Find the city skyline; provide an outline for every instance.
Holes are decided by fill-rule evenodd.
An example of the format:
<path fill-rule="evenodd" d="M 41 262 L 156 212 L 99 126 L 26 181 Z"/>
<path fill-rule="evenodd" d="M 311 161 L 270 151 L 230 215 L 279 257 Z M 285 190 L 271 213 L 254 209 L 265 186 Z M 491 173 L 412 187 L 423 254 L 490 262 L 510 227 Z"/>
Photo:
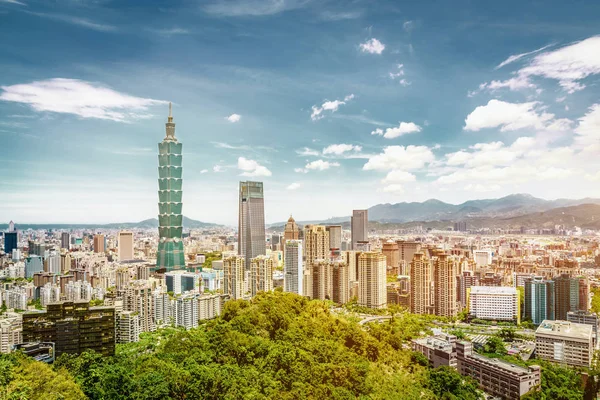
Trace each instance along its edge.
<path fill-rule="evenodd" d="M 265 221 L 285 221 L 291 212 L 299 221 L 340 216 L 381 203 L 438 199 L 456 204 L 474 198 L 494 198 L 513 193 L 528 193 L 545 199 L 599 197 L 600 163 L 596 158 L 600 128 L 600 105 L 597 97 L 600 68 L 600 37 L 593 17 L 600 11 L 596 3 L 573 8 L 556 1 L 548 10 L 518 3 L 519 8 L 504 7 L 501 14 L 472 5 L 464 10 L 429 10 L 421 5 L 396 6 L 395 2 L 379 2 L 377 8 L 358 2 L 348 7 L 336 2 L 209 2 L 203 6 L 180 2 L 165 7 L 160 1 L 123 9 L 109 2 L 79 2 L 78 6 L 25 1 L 0 3 L 0 32 L 9 39 L 0 44 L 4 74 L 0 82 L 0 138 L 6 147 L 0 158 L 2 172 L 0 220 L 22 223 L 104 223 L 142 220 L 156 216 L 156 142 L 169 100 L 175 103 L 182 140 L 186 142 L 186 216 L 197 220 L 236 225 L 237 183 L 250 179 L 265 182 Z M 59 38 L 75 34 L 80 40 L 64 48 Z M 22 48 L 30 49 L 37 57 L 25 56 Z"/>

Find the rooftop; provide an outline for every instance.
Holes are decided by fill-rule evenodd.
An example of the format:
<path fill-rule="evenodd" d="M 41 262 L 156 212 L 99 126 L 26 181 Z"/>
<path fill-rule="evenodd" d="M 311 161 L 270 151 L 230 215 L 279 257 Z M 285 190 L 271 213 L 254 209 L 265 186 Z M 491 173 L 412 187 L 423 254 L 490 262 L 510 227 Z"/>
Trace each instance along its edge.
<path fill-rule="evenodd" d="M 504 370 L 512 373 L 521 375 L 524 374 L 530 374 L 530 369 L 513 364 L 512 364 L 503 360 L 495 358 L 491 358 L 487 357 L 474 353 L 472 353 L 469 357 L 473 358 L 478 360 L 489 364 L 494 365 Z"/>
<path fill-rule="evenodd" d="M 513 295 L 517 294 L 517 290 L 515 287 L 489 286 L 471 286 L 470 291 L 471 295 L 476 294 L 502 294 Z"/>
<path fill-rule="evenodd" d="M 592 337 L 593 329 L 592 325 L 582 324 L 559 320 L 555 321 L 549 320 L 544 320 L 541 325 L 537 328 L 536 335 L 541 334 L 549 336 L 565 337 L 588 340 Z"/>

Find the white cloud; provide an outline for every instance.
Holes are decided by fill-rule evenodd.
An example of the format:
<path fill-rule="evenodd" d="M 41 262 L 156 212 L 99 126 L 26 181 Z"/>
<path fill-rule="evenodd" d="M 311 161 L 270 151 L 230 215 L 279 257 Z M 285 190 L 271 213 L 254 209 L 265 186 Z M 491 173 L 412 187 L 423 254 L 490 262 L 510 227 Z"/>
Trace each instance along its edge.
<path fill-rule="evenodd" d="M 225 117 L 225 119 L 232 123 L 235 123 L 240 121 L 241 117 L 241 115 L 237 114 L 234 113 L 227 117 Z"/>
<path fill-rule="evenodd" d="M 402 64 L 397 64 L 397 71 L 395 72 L 389 72 L 389 77 L 394 80 L 395 79 L 397 78 L 405 75 L 404 68 L 403 70 L 404 65 Z"/>
<path fill-rule="evenodd" d="M 174 28 L 161 29 L 157 29 L 151 30 L 153 32 L 159 35 L 164 36 L 183 35 L 186 35 L 192 33 L 188 30 L 183 28 L 174 27 Z"/>
<path fill-rule="evenodd" d="M 550 44 L 536 50 L 535 50 L 528 52 L 510 56 L 505 60 L 497 66 L 496 65 L 495 69 L 499 69 L 509 64 L 519 60 L 524 57 L 537 53 L 546 49 L 552 46 L 552 44 Z"/>
<path fill-rule="evenodd" d="M 575 139 L 575 144 L 580 147 L 593 146 L 598 150 L 600 150 L 600 103 L 591 106 L 586 114 L 578 120 L 578 125 L 574 130 L 577 135 Z"/>
<path fill-rule="evenodd" d="M 316 156 L 320 155 L 319 151 L 313 149 L 307 148 L 309 147 L 304 147 L 304 148 L 296 150 L 296 153 L 301 156 Z"/>
<path fill-rule="evenodd" d="M 298 183 L 295 182 L 293 183 L 288 186 L 287 187 L 288 190 L 295 190 L 301 187 L 302 186 Z"/>
<path fill-rule="evenodd" d="M 47 80 L 1 87 L 0 100 L 27 104 L 37 111 L 43 111 L 72 114 L 85 118 L 92 118 L 110 120 L 121 122 L 128 122 L 132 120 L 151 117 L 147 112 L 150 106 L 168 103 L 164 101 L 131 96 L 100 85 L 84 81 L 72 79 L 55 78 Z"/>
<path fill-rule="evenodd" d="M 492 192 L 497 191 L 501 189 L 501 186 L 496 184 L 487 185 L 479 183 L 468 183 L 464 188 L 465 191 L 482 193 L 485 192 Z"/>
<path fill-rule="evenodd" d="M 202 174 L 204 174 L 208 172 L 208 169 L 204 169 L 199 172 Z"/>
<path fill-rule="evenodd" d="M 383 153 L 370 157 L 367 163 L 363 166 L 363 170 L 379 170 L 383 171 L 396 170 L 416 170 L 435 160 L 435 157 L 429 148 L 425 146 L 415 146 L 411 145 L 406 147 L 402 146 L 389 146 L 385 147 Z"/>
<path fill-rule="evenodd" d="M 224 168 L 223 167 L 219 165 L 215 165 L 214 167 L 213 165 L 213 172 L 217 173 L 220 172 L 224 171 Z"/>
<path fill-rule="evenodd" d="M 343 100 L 325 101 L 321 106 L 313 105 L 312 108 L 311 118 L 314 122 L 324 117 L 323 112 L 326 111 L 336 112 L 338 110 L 339 106 L 344 105 L 355 97 L 354 94 L 350 94 L 345 96 Z"/>
<path fill-rule="evenodd" d="M 510 103 L 499 100 L 491 99 L 486 106 L 479 106 L 466 117 L 464 129 L 470 131 L 478 131 L 485 128 L 493 128 L 500 127 L 501 132 L 512 131 L 524 128 L 531 128 L 542 129 L 548 122 L 554 118 L 554 115 L 543 111 L 537 111 L 536 107 L 540 106 L 538 102 L 516 103 Z"/>
<path fill-rule="evenodd" d="M 16 0 L 0 0 L 0 3 L 6 3 L 19 5 L 24 6 L 26 6 L 26 4 L 20 1 Z"/>
<path fill-rule="evenodd" d="M 462 165 L 468 167 L 493 166 L 510 165 L 517 159 L 536 147 L 537 145 L 535 139 L 530 137 L 520 137 L 510 146 L 505 146 L 503 142 L 478 143 L 469 147 L 471 151 L 463 150 L 453 153 L 446 154 L 446 164 L 449 166 L 458 166 Z"/>
<path fill-rule="evenodd" d="M 298 173 L 308 173 L 308 170 L 304 168 L 294 168 L 294 171 Z"/>
<path fill-rule="evenodd" d="M 110 25 L 97 23 L 84 18 L 76 17 L 60 14 L 43 13 L 35 12 L 29 12 L 29 14 L 44 18 L 62 22 L 102 32 L 117 32 L 117 27 Z"/>
<path fill-rule="evenodd" d="M 410 20 L 409 21 L 405 21 L 403 24 L 403 28 L 406 32 L 410 33 L 414 28 L 414 21 Z"/>
<path fill-rule="evenodd" d="M 357 145 L 343 144 L 333 144 L 323 149 L 323 154 L 326 155 L 331 154 L 336 155 L 340 155 L 346 152 L 355 151 L 353 152 L 358 152 L 362 150 L 362 147 Z"/>
<path fill-rule="evenodd" d="M 371 132 L 372 135 L 377 135 L 382 136 L 387 139 L 393 139 L 401 136 L 407 134 L 419 132 L 423 129 L 420 126 L 412 122 L 400 122 L 399 127 L 388 128 L 384 131 L 383 129 L 378 128 Z"/>
<path fill-rule="evenodd" d="M 329 169 L 333 167 L 338 167 L 341 165 L 337 162 L 332 162 L 321 160 L 315 160 L 317 161 L 313 161 L 306 164 L 304 169 L 307 170 L 317 170 L 321 171 Z"/>
<path fill-rule="evenodd" d="M 392 184 L 385 186 L 382 190 L 384 191 L 383 192 L 395 194 L 400 194 L 404 193 L 404 189 L 402 185 L 400 184 Z"/>
<path fill-rule="evenodd" d="M 373 38 L 363 43 L 360 44 L 360 49 L 364 52 L 366 52 L 372 54 L 382 54 L 385 48 L 385 45 L 375 38 Z"/>
<path fill-rule="evenodd" d="M 401 183 L 412 182 L 416 180 L 416 176 L 406 171 L 400 170 L 391 170 L 382 181 L 382 183 Z"/>
<path fill-rule="evenodd" d="M 272 15 L 287 11 L 304 7 L 310 1 L 304 0 L 215 0 L 204 6 L 204 10 L 208 13 L 220 16 L 238 17 L 247 16 L 261 16 Z"/>
<path fill-rule="evenodd" d="M 492 90 L 503 88 L 508 88 L 513 91 L 525 88 L 534 88 L 535 84 L 530 79 L 536 77 L 556 80 L 563 89 L 569 93 L 584 89 L 585 85 L 581 81 L 592 75 L 600 74 L 600 36 L 595 36 L 551 51 L 544 51 L 548 46 L 532 52 L 512 56 L 497 66 L 496 69 L 500 68 L 531 54 L 538 53 L 520 69 L 514 73 L 514 77 L 505 81 L 494 81 L 482 84 L 481 90 L 486 88 Z"/>
<path fill-rule="evenodd" d="M 238 157 L 238 169 L 242 170 L 241 176 L 252 177 L 267 177 L 272 175 L 271 171 L 257 162 L 253 160 L 247 159 L 243 157 Z"/>

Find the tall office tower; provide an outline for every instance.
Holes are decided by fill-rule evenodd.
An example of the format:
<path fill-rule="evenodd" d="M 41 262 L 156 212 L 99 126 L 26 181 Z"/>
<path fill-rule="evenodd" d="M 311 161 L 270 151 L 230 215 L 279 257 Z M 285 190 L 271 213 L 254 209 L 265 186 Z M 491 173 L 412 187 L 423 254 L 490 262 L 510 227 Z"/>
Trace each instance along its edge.
<path fill-rule="evenodd" d="M 397 243 L 388 239 L 383 245 L 382 249 L 382 253 L 386 256 L 386 260 L 387 268 L 390 270 L 390 274 L 396 275 L 400 275 L 400 256 L 399 247 Z"/>
<path fill-rule="evenodd" d="M 223 259 L 224 283 L 224 294 L 229 296 L 232 300 L 242 299 L 244 295 L 244 284 L 245 262 L 245 258 L 242 256 L 234 256 Z"/>
<path fill-rule="evenodd" d="M 126 231 L 121 231 L 118 235 L 118 255 L 119 261 L 125 261 L 134 259 L 134 248 L 133 233 Z"/>
<path fill-rule="evenodd" d="M 96 234 L 95 236 L 94 234 L 93 244 L 94 252 L 97 253 L 103 253 L 106 251 L 105 244 L 105 236 L 102 234 Z"/>
<path fill-rule="evenodd" d="M 159 186 L 159 201 L 158 205 L 159 211 L 159 240 L 157 254 L 157 269 L 163 269 L 167 271 L 185 268 L 185 257 L 182 236 L 183 225 L 182 206 L 182 143 L 178 142 L 175 136 L 175 124 L 172 117 L 171 104 L 169 104 L 169 116 L 166 125 L 166 135 L 162 142 L 158 144 L 159 154 L 159 176 L 158 180 Z"/>
<path fill-rule="evenodd" d="M 311 263 L 316 260 L 325 260 L 329 258 L 329 233 L 324 226 L 318 225 L 306 225 L 304 228 L 304 260 L 309 267 Z"/>
<path fill-rule="evenodd" d="M 41 256 L 35 255 L 25 258 L 25 278 L 32 278 L 34 274 L 43 271 L 43 260 Z"/>
<path fill-rule="evenodd" d="M 333 263 L 323 259 L 319 260 L 315 260 L 307 264 L 310 269 L 310 275 L 311 283 L 309 286 L 309 290 L 304 294 L 313 299 L 328 300 L 332 299 L 333 285 Z"/>
<path fill-rule="evenodd" d="M 435 315 L 447 317 L 452 317 L 456 316 L 458 311 L 457 302 L 457 288 L 458 260 L 454 257 L 444 253 L 437 256 L 434 260 L 433 278 L 434 286 L 434 310 Z"/>
<path fill-rule="evenodd" d="M 431 301 L 432 264 L 430 259 L 422 252 L 418 252 L 414 254 L 410 267 L 410 282 L 411 288 L 410 292 L 411 300 L 411 312 L 417 314 L 429 314 L 432 312 Z"/>
<path fill-rule="evenodd" d="M 273 277 L 274 263 L 272 257 L 263 256 L 259 256 L 251 259 L 250 280 L 250 292 L 253 297 L 260 291 L 267 292 L 273 290 Z"/>
<path fill-rule="evenodd" d="M 467 226 L 465 221 L 454 222 L 454 231 L 465 232 L 467 231 Z"/>
<path fill-rule="evenodd" d="M 400 261 L 405 263 L 405 265 L 409 266 L 413 259 L 415 253 L 421 251 L 421 242 L 399 240 L 401 241 L 397 241 L 399 249 L 400 255 Z M 407 271 L 406 275 L 410 275 L 410 271 Z"/>
<path fill-rule="evenodd" d="M 154 331 L 156 327 L 154 320 L 154 296 L 152 292 L 152 288 L 150 284 L 144 281 L 138 281 L 124 289 L 123 300 L 123 310 L 138 313 L 140 317 L 140 328 L 141 332 L 145 332 Z"/>
<path fill-rule="evenodd" d="M 358 272 L 359 290 L 358 301 L 359 305 L 371 308 L 385 308 L 387 304 L 386 273 L 386 258 L 382 253 L 374 252 L 363 252 L 358 257 Z"/>
<path fill-rule="evenodd" d="M 544 280 L 542 277 L 536 277 L 531 279 L 526 280 L 525 284 L 524 303 L 524 318 L 530 320 L 535 324 L 540 324 L 545 320 L 555 320 L 555 286 L 553 281 Z"/>
<path fill-rule="evenodd" d="M 258 182 L 248 181 L 246 182 L 240 182 L 239 191 L 239 212 L 238 235 L 238 254 L 244 256 L 246 268 L 250 268 L 250 260 L 260 255 L 266 255 L 265 228 L 263 182 Z"/>
<path fill-rule="evenodd" d="M 286 292 L 296 293 L 302 295 L 303 293 L 303 274 L 304 276 L 302 241 L 300 240 L 288 240 L 285 244 L 284 281 L 284 288 Z"/>
<path fill-rule="evenodd" d="M 329 249 L 331 250 L 335 249 L 340 250 L 342 245 L 342 225 L 329 225 L 325 227 L 329 235 Z"/>
<path fill-rule="evenodd" d="M 588 311 L 590 306 L 589 307 L 590 295 L 589 297 L 590 289 L 590 283 L 588 279 L 583 277 L 579 279 L 579 311 Z"/>
<path fill-rule="evenodd" d="M 273 251 L 279 251 L 281 250 L 282 236 L 279 234 L 272 234 L 270 244 L 272 252 Z"/>
<path fill-rule="evenodd" d="M 13 221 L 11 220 L 9 223 L 8 228 L 8 232 L 14 232 L 15 230 L 15 225 Z"/>
<path fill-rule="evenodd" d="M 7 254 L 12 254 L 13 249 L 18 249 L 18 234 L 15 230 L 11 232 L 5 232 L 4 235 L 4 252 Z"/>
<path fill-rule="evenodd" d="M 284 233 L 284 245 L 286 240 L 298 240 L 299 238 L 299 228 L 294 219 L 291 215 L 285 226 Z"/>
<path fill-rule="evenodd" d="M 62 232 L 61 237 L 61 248 L 68 250 L 70 249 L 70 239 L 71 241 L 70 234 L 67 232 Z"/>
<path fill-rule="evenodd" d="M 332 287 L 332 299 L 335 303 L 340 304 L 344 304 L 350 301 L 349 280 L 349 267 L 345 262 L 341 261 L 333 261 Z"/>
<path fill-rule="evenodd" d="M 351 240 L 352 250 L 356 250 L 357 241 L 363 242 L 368 241 L 368 210 L 353 210 L 353 214 L 351 218 Z"/>
<path fill-rule="evenodd" d="M 130 311 L 124 311 L 117 316 L 117 343 L 130 343 L 139 341 L 140 327 L 140 317 L 137 313 Z"/>
<path fill-rule="evenodd" d="M 570 311 L 578 311 L 579 307 L 579 279 L 575 278 L 571 278 L 568 274 L 562 274 L 561 276 L 554 278 L 555 294 L 555 320 L 567 320 L 567 313 Z"/>

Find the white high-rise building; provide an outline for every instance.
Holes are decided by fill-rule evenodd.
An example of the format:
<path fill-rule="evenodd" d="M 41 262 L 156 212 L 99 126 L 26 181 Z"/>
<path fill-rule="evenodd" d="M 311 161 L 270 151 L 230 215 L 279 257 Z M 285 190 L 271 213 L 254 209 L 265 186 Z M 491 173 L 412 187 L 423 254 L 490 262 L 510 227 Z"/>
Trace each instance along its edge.
<path fill-rule="evenodd" d="M 296 293 L 302 295 L 303 293 L 303 280 L 304 274 L 302 240 L 288 240 L 285 245 L 284 282 L 284 291 Z"/>
<path fill-rule="evenodd" d="M 175 300 L 174 305 L 174 309 L 175 325 L 185 327 L 186 329 L 195 328 L 198 326 L 199 315 L 198 314 L 198 303 L 196 295 L 183 295 Z"/>
<path fill-rule="evenodd" d="M 134 241 L 132 232 L 125 231 L 121 231 L 118 235 L 118 255 L 119 261 L 125 261 L 134 259 Z"/>
<path fill-rule="evenodd" d="M 214 295 L 204 295 L 198 297 L 198 320 L 206 320 L 215 318 L 221 315 L 221 310 L 222 304 L 221 295 L 216 294 Z"/>
<path fill-rule="evenodd" d="M 135 281 L 123 291 L 123 311 L 130 311 L 138 313 L 140 317 L 140 330 L 143 332 L 154 331 L 156 328 L 154 320 L 154 298 L 151 286 L 147 281 Z"/>
<path fill-rule="evenodd" d="M 485 266 L 491 265 L 492 261 L 492 251 L 490 250 L 473 250 L 473 255 L 475 263 L 478 268 L 487 267 Z"/>
<path fill-rule="evenodd" d="M 154 317 L 155 323 L 158 327 L 162 327 L 167 326 L 171 324 L 172 312 L 172 302 L 169 296 L 166 292 L 162 292 L 158 290 L 153 293 L 154 303 Z"/>
<path fill-rule="evenodd" d="M 250 293 L 253 297 L 260 291 L 268 292 L 273 290 L 273 261 L 270 257 L 264 256 L 259 256 L 251 259 L 250 280 L 249 278 Z"/>
<path fill-rule="evenodd" d="M 519 297 L 516 287 L 472 286 L 468 291 L 468 295 L 469 313 L 472 318 L 493 320 L 514 321 L 519 322 Z"/>
<path fill-rule="evenodd" d="M 131 311 L 124 311 L 118 315 L 117 324 L 117 339 L 118 343 L 125 343 L 138 342 L 140 333 L 140 319 L 139 314 Z"/>
<path fill-rule="evenodd" d="M 17 313 L 7 313 L 0 320 L 0 353 L 10 353 L 11 351 L 12 345 L 22 343 L 22 315 Z"/>
<path fill-rule="evenodd" d="M 60 287 L 55 284 L 48 282 L 44 286 L 40 288 L 40 304 L 44 307 L 49 303 L 60 301 Z"/>
<path fill-rule="evenodd" d="M 374 252 L 363 252 L 358 256 L 359 286 L 359 292 L 358 301 L 359 305 L 371 308 L 384 308 L 387 306 L 386 269 L 386 258 L 382 253 Z"/>
<path fill-rule="evenodd" d="M 234 300 L 243 298 L 245 294 L 244 288 L 245 284 L 245 257 L 241 256 L 232 256 L 224 259 L 223 267 L 224 269 L 224 294 L 229 295 L 230 298 Z"/>

